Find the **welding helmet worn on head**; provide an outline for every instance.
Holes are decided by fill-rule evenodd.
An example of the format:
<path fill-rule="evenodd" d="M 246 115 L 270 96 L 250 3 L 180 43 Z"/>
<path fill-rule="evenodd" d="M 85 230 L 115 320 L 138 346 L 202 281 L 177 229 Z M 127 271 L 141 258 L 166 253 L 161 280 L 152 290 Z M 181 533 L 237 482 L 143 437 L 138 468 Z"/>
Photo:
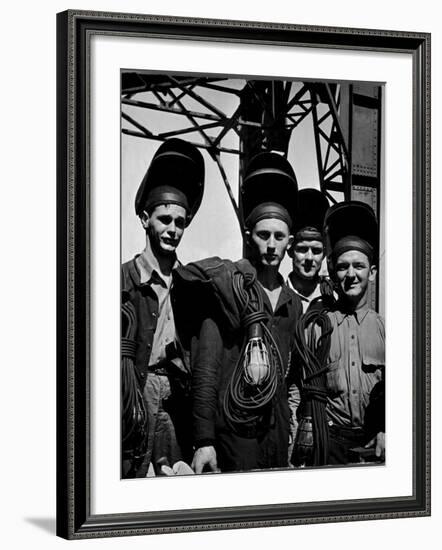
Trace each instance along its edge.
<path fill-rule="evenodd" d="M 202 200 L 204 188 L 204 160 L 199 150 L 193 145 L 181 139 L 174 138 L 164 141 L 157 150 L 140 185 L 135 198 L 135 211 L 138 216 L 160 204 L 177 204 L 184 207 L 187 213 L 187 226 L 198 210 Z"/>
<path fill-rule="evenodd" d="M 358 250 L 367 255 L 371 263 L 377 263 L 379 250 L 379 240 L 378 225 L 374 211 L 370 206 L 362 202 L 356 201 L 349 201 L 336 204 L 329 208 L 325 216 L 324 225 L 324 233 L 327 256 L 333 262 L 340 255 L 349 250 Z"/>
<path fill-rule="evenodd" d="M 295 237 L 295 241 L 308 240 L 314 240 L 323 241 L 323 227 L 325 215 L 329 207 L 329 203 L 323 192 L 313 188 L 304 188 L 298 192 L 298 210 L 294 224 L 293 233 Z"/>
<path fill-rule="evenodd" d="M 291 230 L 297 207 L 297 200 L 298 190 L 296 177 L 288 160 L 275 152 L 262 152 L 253 157 L 246 169 L 241 188 L 241 202 L 244 221 L 247 229 L 252 229 L 258 221 L 268 218 L 276 218 L 285 221 Z"/>

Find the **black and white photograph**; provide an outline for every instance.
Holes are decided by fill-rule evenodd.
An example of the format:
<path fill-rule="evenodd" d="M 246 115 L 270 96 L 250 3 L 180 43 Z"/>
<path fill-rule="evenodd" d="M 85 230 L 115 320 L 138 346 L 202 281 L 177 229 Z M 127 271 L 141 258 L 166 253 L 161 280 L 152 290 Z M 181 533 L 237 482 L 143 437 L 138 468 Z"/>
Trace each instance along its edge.
<path fill-rule="evenodd" d="M 385 262 L 384 155 L 384 83 L 377 82 L 335 81 L 185 73 L 168 73 L 123 69 L 121 75 L 121 479 L 321 468 L 382 467 L 388 459 L 388 437 L 385 426 Z"/>
<path fill-rule="evenodd" d="M 182 550 L 342 550 L 343 544 L 361 550 L 435 550 L 442 540 L 442 368 L 442 161 L 442 34 L 440 1 L 426 0 L 401 4 L 376 0 L 361 6 L 350 0 L 285 1 L 119 0 L 5 4 L 2 34 L 2 144 L 3 369 L 2 416 L 2 549 L 65 550 L 67 543 L 108 550 Z"/>
<path fill-rule="evenodd" d="M 57 16 L 57 535 L 69 539 L 181 533 L 300 526 L 306 535 L 299 543 L 310 547 L 308 524 L 348 523 L 348 538 L 374 545 L 373 537 L 352 533 L 351 522 L 425 517 L 431 513 L 430 352 L 430 34 L 407 26 L 393 29 L 312 25 L 287 19 L 263 21 L 68 10 Z"/>

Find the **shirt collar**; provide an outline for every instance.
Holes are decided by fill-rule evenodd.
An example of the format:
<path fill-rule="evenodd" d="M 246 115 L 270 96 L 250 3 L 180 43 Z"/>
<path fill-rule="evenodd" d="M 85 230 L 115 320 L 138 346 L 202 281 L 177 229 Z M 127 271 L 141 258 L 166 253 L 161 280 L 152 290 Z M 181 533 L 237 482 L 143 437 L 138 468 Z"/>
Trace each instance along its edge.
<path fill-rule="evenodd" d="M 315 288 L 313 292 L 308 296 L 305 295 L 295 288 L 291 280 L 290 275 L 289 275 L 286 282 L 286 285 L 297 294 L 302 301 L 308 302 L 310 303 L 313 299 L 321 296 L 320 287 L 319 281 Z"/>
<path fill-rule="evenodd" d="M 281 291 L 277 305 L 276 309 L 275 311 L 279 309 L 282 306 L 287 303 L 291 303 L 293 299 L 293 295 L 288 286 L 283 282 Z"/>
<path fill-rule="evenodd" d="M 165 278 L 161 274 L 158 263 L 153 254 L 146 250 L 141 254 L 135 256 L 133 265 L 137 275 L 135 282 L 136 282 L 137 286 L 142 286 L 148 284 L 158 283 L 167 288 L 168 284 Z M 180 264 L 175 256 L 174 264 L 172 269 L 174 269 Z"/>
<path fill-rule="evenodd" d="M 337 308 L 335 312 L 337 320 L 338 325 L 342 324 L 343 321 L 348 317 L 354 317 L 359 325 L 362 323 L 370 310 L 367 304 L 363 307 L 355 311 L 347 311 L 338 309 Z M 338 308 L 340 307 L 339 302 L 336 307 Z"/>
<path fill-rule="evenodd" d="M 271 305 L 270 299 L 263 285 L 259 281 L 259 286 L 261 289 L 265 307 L 273 314 L 277 312 L 279 309 L 281 307 L 292 300 L 292 296 L 281 274 L 279 272 L 277 276 L 279 284 L 281 285 L 281 289 L 276 306 L 274 312 Z"/>

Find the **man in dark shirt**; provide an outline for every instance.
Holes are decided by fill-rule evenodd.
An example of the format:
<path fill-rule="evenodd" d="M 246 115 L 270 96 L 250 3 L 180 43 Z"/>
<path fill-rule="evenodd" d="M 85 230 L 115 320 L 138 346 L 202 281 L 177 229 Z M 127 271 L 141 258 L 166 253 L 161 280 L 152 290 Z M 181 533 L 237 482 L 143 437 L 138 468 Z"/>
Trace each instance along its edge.
<path fill-rule="evenodd" d="M 156 152 L 138 190 L 135 201 L 135 209 L 146 235 L 146 246 L 140 254 L 122 266 L 122 395 L 123 399 L 122 416 L 122 477 L 144 477 L 158 472 L 162 462 L 171 466 L 183 457 L 183 450 L 180 438 L 180 423 L 186 416 L 183 388 L 188 383 L 189 374 L 177 336 L 170 296 L 173 269 L 178 265 L 176 251 L 184 232 L 200 205 L 204 186 L 204 162 L 200 153 L 193 145 L 178 139 L 171 139 L 163 143 Z"/>
<path fill-rule="evenodd" d="M 289 412 L 285 379 L 289 366 L 295 326 L 302 312 L 300 300 L 284 283 L 279 273 L 279 267 L 287 248 L 293 240 L 291 229 L 297 194 L 296 178 L 289 163 L 276 153 L 260 153 L 250 162 L 243 181 L 242 203 L 246 229 L 246 259 L 235 263 L 210 258 L 204 265 L 205 280 L 211 283 L 213 304 L 202 322 L 192 356 L 193 431 L 195 450 L 192 466 L 197 474 L 208 468 L 213 471 L 239 471 L 288 466 Z M 246 294 L 245 303 L 259 304 L 254 310 L 260 320 L 254 326 L 260 325 L 271 365 L 268 369 L 260 364 L 253 370 L 253 353 L 246 369 L 244 346 L 248 341 L 251 346 L 250 328 L 244 311 L 237 307 Z M 193 266 L 193 274 L 202 269 L 202 263 Z M 263 405 L 257 407 L 254 398 L 263 400 Z M 190 277 L 190 268 L 182 274 Z M 285 205 L 294 205 L 289 211 Z"/>

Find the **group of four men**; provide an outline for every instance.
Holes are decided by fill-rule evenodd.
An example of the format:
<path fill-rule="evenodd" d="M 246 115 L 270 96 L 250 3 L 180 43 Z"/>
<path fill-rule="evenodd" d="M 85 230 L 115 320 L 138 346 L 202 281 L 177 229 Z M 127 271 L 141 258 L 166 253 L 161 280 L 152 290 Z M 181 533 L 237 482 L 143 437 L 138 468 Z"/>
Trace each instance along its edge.
<path fill-rule="evenodd" d="M 367 306 L 368 285 L 376 276 L 378 234 L 375 216 L 368 206 L 355 202 L 341 203 L 330 208 L 327 199 L 316 189 L 298 191 L 295 173 L 287 160 L 274 152 L 261 152 L 250 161 L 243 176 L 241 201 L 245 230 L 245 258 L 235 262 L 214 257 L 181 266 L 175 253 L 185 230 L 200 206 L 204 187 L 204 161 L 198 149 L 181 139 L 168 139 L 158 148 L 136 195 L 135 210 L 146 233 L 146 246 L 140 254 L 122 266 L 122 355 L 123 359 L 122 478 L 160 475 L 162 466 L 186 461 L 196 474 L 205 471 L 244 471 L 292 466 L 305 376 L 300 365 L 295 338 L 300 319 L 309 310 L 326 311 L 330 330 L 324 382 L 328 445 L 327 464 L 348 464 L 352 448 L 372 447 L 382 460 L 384 453 L 384 325 L 381 317 Z M 336 300 L 322 300 L 320 272 L 326 250 Z M 285 283 L 278 269 L 287 251 L 293 261 L 293 270 Z"/>

